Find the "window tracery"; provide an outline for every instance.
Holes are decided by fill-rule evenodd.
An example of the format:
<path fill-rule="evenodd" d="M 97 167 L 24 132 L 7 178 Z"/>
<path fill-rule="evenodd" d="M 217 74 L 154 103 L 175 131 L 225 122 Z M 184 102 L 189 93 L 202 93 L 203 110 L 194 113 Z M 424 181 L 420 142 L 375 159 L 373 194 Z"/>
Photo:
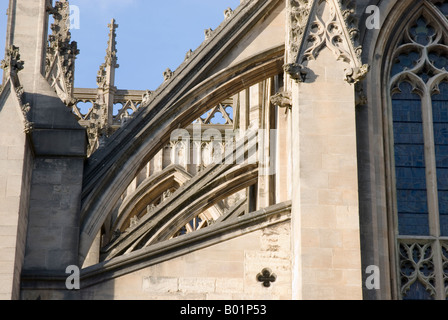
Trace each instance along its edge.
<path fill-rule="evenodd" d="M 446 17 L 448 13 L 448 1 L 425 1 L 418 13 L 407 25 L 397 46 L 394 51 L 390 74 L 390 87 L 394 159 L 395 165 L 394 189 L 396 219 L 397 223 L 397 248 L 400 297 L 404 299 L 431 299 L 446 300 L 448 296 L 448 193 L 448 49 L 447 42 L 448 36 L 447 21 L 440 21 L 440 12 Z"/>

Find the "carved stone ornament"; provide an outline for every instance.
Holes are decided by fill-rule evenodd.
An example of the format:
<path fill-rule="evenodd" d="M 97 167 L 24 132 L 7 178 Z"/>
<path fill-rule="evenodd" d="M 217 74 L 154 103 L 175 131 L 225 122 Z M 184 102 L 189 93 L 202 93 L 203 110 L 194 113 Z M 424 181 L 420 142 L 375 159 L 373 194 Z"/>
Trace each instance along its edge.
<path fill-rule="evenodd" d="M 360 67 L 350 68 L 351 69 L 346 69 L 346 80 L 348 83 L 355 84 L 363 80 L 369 71 L 370 70 L 370 66 L 366 64 L 365 64 Z"/>
<path fill-rule="evenodd" d="M 224 11 L 224 16 L 226 20 L 231 18 L 233 15 L 233 11 L 230 7 L 228 8 Z"/>
<path fill-rule="evenodd" d="M 271 287 L 271 283 L 272 283 L 276 282 L 277 278 L 277 275 L 272 272 L 272 270 L 266 268 L 262 270 L 262 272 L 257 275 L 257 281 L 262 283 L 265 288 L 267 288 Z"/>
<path fill-rule="evenodd" d="M 22 86 L 20 84 L 18 79 L 19 78 L 15 79 L 16 84 L 13 84 L 13 87 L 19 102 L 22 113 L 24 118 L 23 123 L 24 121 L 24 134 L 28 134 L 32 132 L 34 128 L 34 124 L 31 120 L 31 106 L 30 104 L 25 102 L 24 97 L 24 90 Z"/>
<path fill-rule="evenodd" d="M 0 66 L 3 70 L 4 70 L 5 74 L 16 74 L 21 70 L 23 70 L 24 66 L 24 61 L 20 60 L 20 57 L 19 48 L 13 45 L 12 45 L 6 50 L 5 59 L 1 61 Z"/>
<path fill-rule="evenodd" d="M 142 97 L 142 101 L 141 106 L 143 107 L 147 107 L 149 105 L 151 97 L 153 93 L 152 91 L 148 90 L 147 89 L 145 93 Z"/>
<path fill-rule="evenodd" d="M 290 35 L 289 33 L 290 42 L 289 47 L 290 45 L 290 62 L 296 62 L 298 58 L 299 52 L 301 46 L 304 33 L 306 29 L 312 5 L 312 1 L 308 0 L 289 0 L 289 8 L 288 12 L 290 21 Z"/>
<path fill-rule="evenodd" d="M 292 64 L 288 64 L 284 65 L 284 71 L 291 76 L 291 78 L 297 82 L 305 82 L 308 74 L 309 74 L 310 70 L 306 67 L 300 64 L 294 63 L 290 63 Z"/>
<path fill-rule="evenodd" d="M 168 68 L 164 71 L 163 75 L 164 79 L 164 81 L 167 81 L 173 77 L 174 73 L 170 68 Z"/>
<path fill-rule="evenodd" d="M 310 5 L 309 1 L 303 0 L 291 0 L 291 21 L 292 28 L 290 37 L 293 44 L 291 44 L 293 55 L 297 52 L 300 54 L 295 63 L 304 65 L 307 61 L 316 60 L 322 49 L 327 48 L 333 52 L 338 61 L 343 61 L 349 65 L 346 71 L 345 81 L 354 84 L 362 80 L 369 71 L 369 66 L 361 62 L 362 47 L 358 45 L 357 41 L 359 33 L 357 26 L 358 22 L 356 18 L 356 2 L 347 0 L 316 0 Z M 303 39 L 305 30 L 304 28 L 308 28 L 306 39 Z M 302 48 L 295 48 L 294 45 L 304 46 Z M 300 80 L 299 74 L 295 77 Z M 290 67 L 291 71 L 295 69 Z"/>
<path fill-rule="evenodd" d="M 54 88 L 58 95 L 65 104 L 70 105 L 74 104 L 73 93 L 74 82 L 75 62 L 76 58 L 79 53 L 76 41 L 71 42 L 70 23 L 70 7 L 68 1 L 63 0 L 56 2 L 54 7 L 49 6 L 48 12 L 52 14 L 54 18 L 54 22 L 51 26 L 52 33 L 49 37 L 49 41 L 47 49 L 46 62 L 46 77 L 52 87 Z"/>
<path fill-rule="evenodd" d="M 272 104 L 283 108 L 288 108 L 289 110 L 292 106 L 291 94 L 288 92 L 280 92 L 273 96 L 272 96 L 270 100 Z"/>
<path fill-rule="evenodd" d="M 211 38 L 213 34 L 213 31 L 210 27 L 208 30 L 207 28 L 204 32 L 205 36 L 205 40 L 207 40 Z"/>

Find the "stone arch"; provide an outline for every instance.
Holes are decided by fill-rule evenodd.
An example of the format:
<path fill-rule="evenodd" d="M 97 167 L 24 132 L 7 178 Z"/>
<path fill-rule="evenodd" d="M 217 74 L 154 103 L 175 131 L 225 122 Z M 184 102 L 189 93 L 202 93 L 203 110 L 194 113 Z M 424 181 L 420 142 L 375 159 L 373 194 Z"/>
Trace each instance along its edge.
<path fill-rule="evenodd" d="M 144 164 L 150 160 L 169 140 L 171 132 L 178 128 L 187 126 L 211 108 L 230 96 L 264 80 L 282 73 L 284 47 L 271 49 L 251 57 L 235 66 L 223 70 L 196 85 L 183 96 L 168 104 L 164 100 L 157 105 L 150 107 L 138 115 L 139 121 L 131 122 L 113 137 L 106 150 L 100 150 L 89 160 L 91 165 L 87 167 L 81 218 L 80 257 L 81 262 L 87 253 L 94 238 L 111 209 L 115 200 L 120 196 Z M 112 158 L 104 157 L 104 153 L 112 154 Z"/>
<path fill-rule="evenodd" d="M 163 191 L 173 188 L 177 189 L 190 179 L 191 179 L 191 175 L 182 167 L 177 165 L 171 165 L 161 172 L 147 179 L 129 196 L 125 200 L 121 205 L 113 228 L 114 230 L 121 229 L 128 226 L 130 218 L 138 215 L 142 211 L 143 211 L 148 204 L 153 202 L 162 195 Z"/>
<path fill-rule="evenodd" d="M 235 193 L 256 183 L 258 172 L 258 164 L 245 164 L 234 166 L 222 164 L 208 167 L 201 174 L 188 182 L 184 185 L 169 199 L 156 208 L 153 212 L 142 219 L 141 223 L 133 233 L 124 235 L 116 242 L 106 248 L 103 252 L 103 259 L 109 260 L 126 253 L 130 253 L 139 249 L 145 248 L 153 244 L 170 239 L 180 228 L 184 226 L 192 219 L 218 202 Z"/>

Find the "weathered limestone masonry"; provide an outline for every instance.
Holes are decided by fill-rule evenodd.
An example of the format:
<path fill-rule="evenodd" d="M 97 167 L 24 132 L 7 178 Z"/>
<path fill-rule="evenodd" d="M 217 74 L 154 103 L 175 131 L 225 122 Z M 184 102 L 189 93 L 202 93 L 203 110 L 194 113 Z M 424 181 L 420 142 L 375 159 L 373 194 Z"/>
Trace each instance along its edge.
<path fill-rule="evenodd" d="M 2 65 L 5 71 L 0 98 L 0 299 L 357 299 L 400 298 L 396 224 L 393 179 L 388 157 L 393 147 L 384 131 L 389 131 L 387 96 L 382 90 L 387 55 L 396 21 L 405 21 L 401 13 L 419 10 L 444 19 L 440 10 L 448 11 L 445 0 L 421 0 L 425 4 L 415 7 L 412 0 L 243 0 L 238 8 L 225 10 L 223 22 L 214 30 L 206 29 L 204 43 L 186 54 L 185 61 L 175 70 L 165 70 L 163 83 L 155 91 L 119 90 L 116 85 L 118 23 L 111 20 L 106 58 L 97 75 L 98 88 L 73 88 L 74 64 L 78 51 L 67 27 L 68 0 L 10 0 L 6 55 Z M 260 158 L 252 164 L 231 148 L 232 144 L 215 138 L 228 131 L 243 135 L 253 130 L 262 135 L 255 148 Z M 381 32 L 365 30 L 365 8 L 380 3 L 383 16 L 393 18 Z M 365 268 L 373 264 L 381 269 L 381 289 L 365 288 Z M 71 265 L 81 267 L 80 290 L 67 290 L 65 269 Z M 244 161 L 230 164 L 212 162 L 218 150 L 226 151 L 226 157 Z M 81 102 L 92 102 L 92 108 L 84 115 L 76 105 Z M 179 131 L 193 140 L 179 141 L 171 135 Z M 50 16 L 54 18 L 51 35 L 47 34 Z M 439 45 L 433 56 L 447 49 Z M 113 111 L 119 103 L 123 106 L 115 115 Z"/>
<path fill-rule="evenodd" d="M 297 299 L 331 299 L 335 297 L 344 297 L 344 299 L 361 299 L 362 295 L 357 166 L 355 103 L 355 81 L 346 76 L 361 65 L 356 53 L 338 2 L 331 0 L 313 2 L 303 1 L 291 2 L 290 13 L 293 20 L 293 30 L 290 35 L 290 41 L 302 40 L 303 34 L 313 33 L 313 37 L 307 37 L 299 49 L 292 43 L 288 58 L 292 62 L 285 67 L 290 79 L 288 85 L 292 99 L 293 207 L 293 232 L 294 260 L 293 264 L 294 284 L 293 294 Z M 337 46 L 332 39 L 338 38 Z"/>
<path fill-rule="evenodd" d="M 22 0 L 10 2 L 7 47 L 13 44 L 20 49 L 21 59 L 25 62 L 24 68 L 19 75 L 23 100 L 29 105 L 29 117 L 32 124 L 25 137 L 23 126 L 14 122 L 13 104 L 7 100 L 1 113 L 2 119 L 7 126 L 2 126 L 2 131 L 7 130 L 0 138 L 7 143 L 0 155 L 5 158 L 0 167 L 7 172 L 6 189 L 2 189 L 10 206 L 1 205 L 9 221 L 19 221 L 19 225 L 15 234 L 6 232 L 1 235 L 16 236 L 17 243 L 15 252 L 8 245 L 8 241 L 2 242 L 1 246 L 8 246 L 1 250 L 10 250 L 1 259 L 17 253 L 14 281 L 20 278 L 20 273 L 47 272 L 63 273 L 67 265 L 77 264 L 77 246 L 79 230 L 79 213 L 83 166 L 86 142 L 85 130 L 77 123 L 70 111 L 61 101 L 43 76 L 46 50 L 46 37 L 48 25 L 48 0 Z M 2 286 L 2 290 L 13 290 L 13 297 L 18 299 L 19 291 L 17 283 Z M 14 222 L 9 229 L 17 228 Z M 10 224 L 2 222 L 2 228 Z M 7 292 L 2 293 L 2 297 L 6 297 Z M 15 125 L 14 129 L 8 127 Z"/>
<path fill-rule="evenodd" d="M 0 300 L 18 299 L 20 295 L 20 276 L 24 259 L 28 208 L 29 202 L 29 187 L 32 169 L 32 153 L 24 129 L 24 121 L 19 102 L 15 93 L 15 89 L 11 83 L 5 86 L 0 105 L 0 120 L 2 124 L 0 128 L 0 251 Z"/>

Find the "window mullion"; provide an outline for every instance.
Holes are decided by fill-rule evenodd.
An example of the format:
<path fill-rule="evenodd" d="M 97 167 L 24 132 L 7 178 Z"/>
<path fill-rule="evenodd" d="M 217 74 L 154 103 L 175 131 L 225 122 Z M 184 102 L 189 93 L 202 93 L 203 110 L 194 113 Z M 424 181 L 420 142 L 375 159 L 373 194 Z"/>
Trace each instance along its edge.
<path fill-rule="evenodd" d="M 422 107 L 423 129 L 425 149 L 426 176 L 427 186 L 427 193 L 429 217 L 430 235 L 436 237 L 440 237 L 440 230 L 439 207 L 438 194 L 437 175 L 436 158 L 433 121 L 432 106 L 432 100 L 428 89 L 426 89 L 422 100 Z"/>
<path fill-rule="evenodd" d="M 423 127 L 424 132 L 425 152 L 426 169 L 428 200 L 430 235 L 437 238 L 437 240 L 433 242 L 432 248 L 434 253 L 434 257 L 433 259 L 436 285 L 436 300 L 445 300 L 446 298 L 443 276 L 443 265 L 441 253 L 441 248 L 439 238 L 441 234 L 439 211 L 437 172 L 435 144 L 432 102 L 431 95 L 428 88 L 426 87 L 422 101 Z"/>

